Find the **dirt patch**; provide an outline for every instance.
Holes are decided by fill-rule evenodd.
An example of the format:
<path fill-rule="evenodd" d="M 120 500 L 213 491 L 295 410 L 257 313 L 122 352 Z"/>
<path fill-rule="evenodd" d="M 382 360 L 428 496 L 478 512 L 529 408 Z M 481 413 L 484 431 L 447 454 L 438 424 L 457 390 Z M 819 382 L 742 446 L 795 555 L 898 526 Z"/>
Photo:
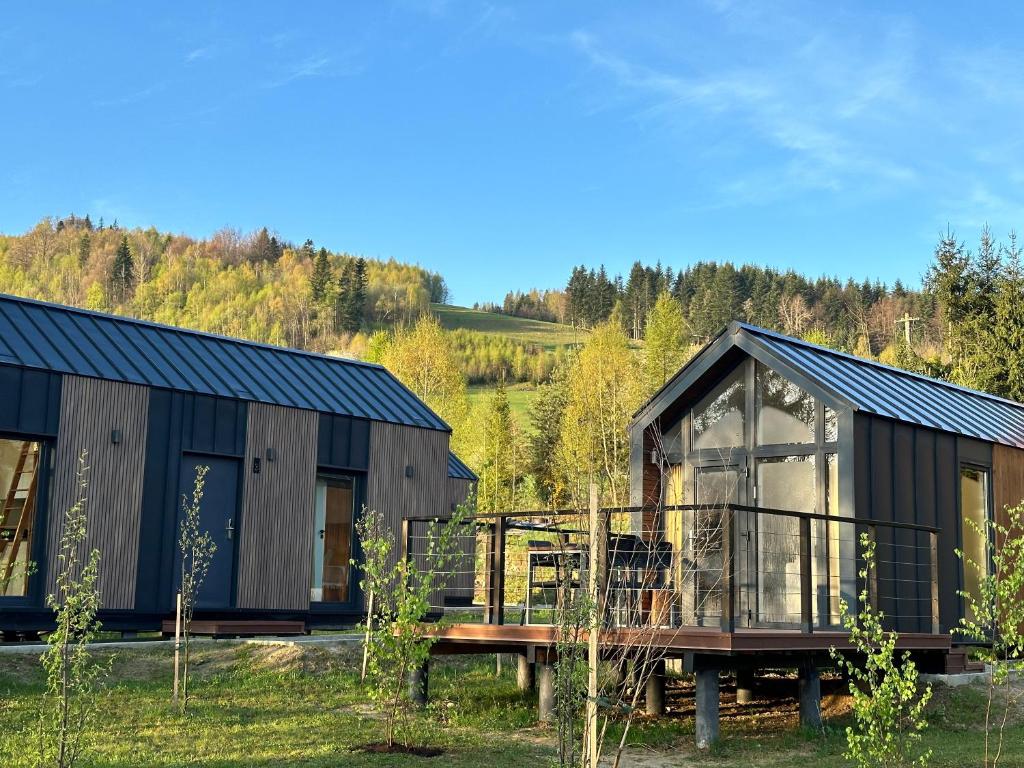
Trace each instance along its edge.
<path fill-rule="evenodd" d="M 352 669 L 357 660 L 358 654 L 357 650 L 349 645 L 327 646 L 287 645 L 254 645 L 245 647 L 253 668 L 276 672 L 298 672 L 311 675 L 319 675 L 337 671 L 341 669 Z"/>
<path fill-rule="evenodd" d="M 353 751 L 366 753 L 381 754 L 402 754 L 428 758 L 441 756 L 445 751 L 439 748 L 427 747 L 407 746 L 400 744 L 387 745 L 386 743 L 378 742 L 355 747 Z"/>

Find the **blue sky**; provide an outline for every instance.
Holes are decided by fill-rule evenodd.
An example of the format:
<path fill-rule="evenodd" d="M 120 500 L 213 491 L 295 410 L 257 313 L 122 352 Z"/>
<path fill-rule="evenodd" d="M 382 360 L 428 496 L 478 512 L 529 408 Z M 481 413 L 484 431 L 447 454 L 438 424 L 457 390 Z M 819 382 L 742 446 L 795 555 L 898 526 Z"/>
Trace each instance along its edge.
<path fill-rule="evenodd" d="M 10 4 L 0 19 L 0 231 L 20 232 L 44 215 L 75 213 L 203 236 L 226 226 L 247 230 L 266 225 L 293 241 L 415 262 L 444 273 L 457 303 L 501 299 L 507 289 L 562 286 L 573 264 L 585 263 L 625 272 L 635 258 L 679 267 L 701 258 L 761 263 L 810 273 L 918 282 L 947 223 L 970 243 L 987 221 L 999 237 L 1024 224 L 1024 63 L 1019 38 L 1022 10 L 957 3 L 885 4 L 797 3 L 520 3 L 425 0 L 393 3 L 99 4 Z"/>

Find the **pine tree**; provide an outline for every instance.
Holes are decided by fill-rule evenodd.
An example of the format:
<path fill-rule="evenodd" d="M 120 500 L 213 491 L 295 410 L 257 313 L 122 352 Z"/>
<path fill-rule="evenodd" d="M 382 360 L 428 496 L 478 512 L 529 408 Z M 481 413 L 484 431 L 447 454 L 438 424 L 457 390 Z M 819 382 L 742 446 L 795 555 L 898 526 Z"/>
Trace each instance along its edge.
<path fill-rule="evenodd" d="M 91 242 L 89 233 L 86 231 L 81 234 L 78 243 L 78 260 L 80 267 L 84 267 L 87 263 L 89 259 L 91 251 Z"/>
<path fill-rule="evenodd" d="M 123 235 L 115 256 L 110 280 L 112 295 L 118 303 L 123 304 L 128 298 L 134 284 L 135 276 L 134 260 L 129 245 L 127 235 Z"/>
<path fill-rule="evenodd" d="M 330 289 L 334 279 L 333 271 L 328 259 L 328 254 L 326 248 L 321 248 L 316 255 L 310 281 L 311 298 L 316 305 L 323 305 L 330 299 Z"/>

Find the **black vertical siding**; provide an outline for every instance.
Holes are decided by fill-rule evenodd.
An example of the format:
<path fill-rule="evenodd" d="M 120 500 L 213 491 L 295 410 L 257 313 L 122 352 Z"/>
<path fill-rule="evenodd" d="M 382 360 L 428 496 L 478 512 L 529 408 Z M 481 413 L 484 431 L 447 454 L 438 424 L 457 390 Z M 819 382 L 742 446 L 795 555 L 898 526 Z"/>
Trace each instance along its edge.
<path fill-rule="evenodd" d="M 135 608 L 140 611 L 165 612 L 172 609 L 173 573 L 176 538 L 179 475 L 182 452 L 192 452 L 229 456 L 244 455 L 247 405 L 242 401 L 154 389 L 150 393 L 149 421 L 140 541 Z"/>
<path fill-rule="evenodd" d="M 322 413 L 319 416 L 317 442 L 317 463 L 320 467 L 332 469 L 365 471 L 368 465 L 369 449 L 370 421 L 346 416 Z"/>
<path fill-rule="evenodd" d="M 968 461 L 986 466 L 991 465 L 991 448 L 989 444 L 917 426 L 859 413 L 855 417 L 855 492 L 857 516 L 864 519 L 909 523 L 938 527 L 937 550 L 939 585 L 940 631 L 947 632 L 958 623 L 961 610 L 957 590 L 961 588 L 959 562 L 953 552 L 959 544 L 958 481 L 960 461 Z M 877 531 L 879 546 L 878 571 L 880 599 L 879 608 L 888 615 L 902 617 L 893 627 L 904 632 L 931 632 L 931 622 L 929 538 L 927 534 L 881 528 Z"/>
<path fill-rule="evenodd" d="M 0 365 L 0 402 L 4 403 L 0 411 L 0 431 L 35 436 L 56 436 L 59 425 L 62 378 L 60 374 L 5 365 Z"/>

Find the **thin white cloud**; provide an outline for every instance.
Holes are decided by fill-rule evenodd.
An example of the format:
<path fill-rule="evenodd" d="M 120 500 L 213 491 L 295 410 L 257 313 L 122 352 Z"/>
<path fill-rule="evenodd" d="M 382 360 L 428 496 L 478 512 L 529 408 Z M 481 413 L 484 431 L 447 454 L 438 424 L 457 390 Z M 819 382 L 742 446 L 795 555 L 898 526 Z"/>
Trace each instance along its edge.
<path fill-rule="evenodd" d="M 268 88 L 278 88 L 299 80 L 324 76 L 328 74 L 328 69 L 332 63 L 332 57 L 325 55 L 312 55 L 282 67 L 279 73 L 264 84 Z"/>
<path fill-rule="evenodd" d="M 184 58 L 185 63 L 191 63 L 212 58 L 215 52 L 215 46 L 211 45 L 207 45 L 193 49 L 187 52 Z"/>

